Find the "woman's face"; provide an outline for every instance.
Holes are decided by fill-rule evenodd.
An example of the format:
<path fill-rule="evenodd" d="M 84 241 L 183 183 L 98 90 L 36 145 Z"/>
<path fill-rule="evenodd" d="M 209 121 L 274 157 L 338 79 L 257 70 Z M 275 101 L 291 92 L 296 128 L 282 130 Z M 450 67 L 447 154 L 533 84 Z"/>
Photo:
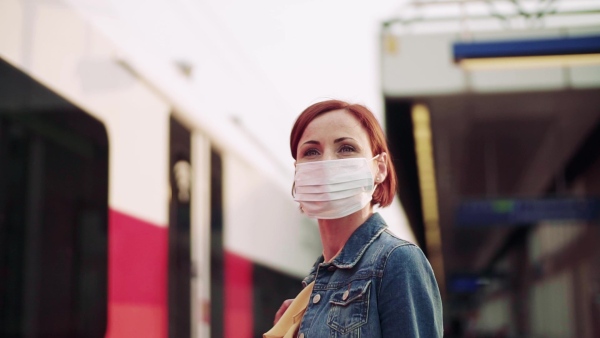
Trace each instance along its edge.
<path fill-rule="evenodd" d="M 353 115 L 345 110 L 335 110 L 323 114 L 317 117 L 308 124 L 302 135 L 298 144 L 297 153 L 297 159 L 296 163 L 359 157 L 372 158 L 373 156 L 368 135 L 358 119 Z"/>

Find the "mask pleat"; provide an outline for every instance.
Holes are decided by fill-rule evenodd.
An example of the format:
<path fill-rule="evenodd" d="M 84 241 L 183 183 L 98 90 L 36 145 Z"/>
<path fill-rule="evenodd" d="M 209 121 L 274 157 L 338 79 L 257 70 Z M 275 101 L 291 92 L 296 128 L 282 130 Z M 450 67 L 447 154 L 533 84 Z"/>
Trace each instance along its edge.
<path fill-rule="evenodd" d="M 295 198 L 293 198 L 297 201 L 322 201 L 337 200 L 347 198 L 368 191 L 367 187 L 360 187 L 358 188 L 350 189 L 328 193 L 296 193 Z"/>
<path fill-rule="evenodd" d="M 362 187 L 368 186 L 372 184 L 372 178 L 366 178 L 364 179 L 355 180 L 348 182 L 336 183 L 332 184 L 310 185 L 297 185 L 295 188 L 296 193 L 325 193 L 341 191 Z"/>

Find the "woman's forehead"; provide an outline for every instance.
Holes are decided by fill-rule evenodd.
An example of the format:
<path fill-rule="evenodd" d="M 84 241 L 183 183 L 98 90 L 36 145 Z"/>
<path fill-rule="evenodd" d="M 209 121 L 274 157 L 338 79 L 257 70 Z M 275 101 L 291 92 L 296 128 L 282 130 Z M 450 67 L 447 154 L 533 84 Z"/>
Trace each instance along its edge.
<path fill-rule="evenodd" d="M 359 120 L 351 113 L 344 110 L 336 110 L 318 116 L 309 123 L 303 133 L 301 139 L 306 139 L 316 137 L 330 137 L 334 138 L 341 137 L 356 137 L 363 138 L 368 140 L 368 136 Z"/>

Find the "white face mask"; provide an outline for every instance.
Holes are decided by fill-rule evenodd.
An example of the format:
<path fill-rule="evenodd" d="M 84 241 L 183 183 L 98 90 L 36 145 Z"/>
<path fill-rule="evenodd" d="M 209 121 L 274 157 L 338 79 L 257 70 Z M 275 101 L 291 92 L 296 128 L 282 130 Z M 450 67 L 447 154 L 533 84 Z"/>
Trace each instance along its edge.
<path fill-rule="evenodd" d="M 351 158 L 311 162 L 296 164 L 294 200 L 300 203 L 301 208 L 309 217 L 321 219 L 337 219 L 351 214 L 365 207 L 372 199 L 372 195 L 375 189 L 373 174 L 371 170 L 370 161 L 366 158 Z M 378 154 L 371 161 L 379 156 Z"/>

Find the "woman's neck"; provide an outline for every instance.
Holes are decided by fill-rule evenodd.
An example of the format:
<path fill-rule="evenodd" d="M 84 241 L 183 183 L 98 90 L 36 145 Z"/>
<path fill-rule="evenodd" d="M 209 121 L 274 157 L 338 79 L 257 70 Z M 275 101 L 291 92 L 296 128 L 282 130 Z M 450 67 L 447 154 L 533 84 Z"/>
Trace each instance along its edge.
<path fill-rule="evenodd" d="M 339 254 L 347 241 L 354 231 L 368 219 L 371 215 L 373 210 L 370 204 L 364 208 L 354 213 L 339 219 L 319 219 L 318 221 L 321 240 L 322 241 L 324 261 L 329 262 Z"/>

